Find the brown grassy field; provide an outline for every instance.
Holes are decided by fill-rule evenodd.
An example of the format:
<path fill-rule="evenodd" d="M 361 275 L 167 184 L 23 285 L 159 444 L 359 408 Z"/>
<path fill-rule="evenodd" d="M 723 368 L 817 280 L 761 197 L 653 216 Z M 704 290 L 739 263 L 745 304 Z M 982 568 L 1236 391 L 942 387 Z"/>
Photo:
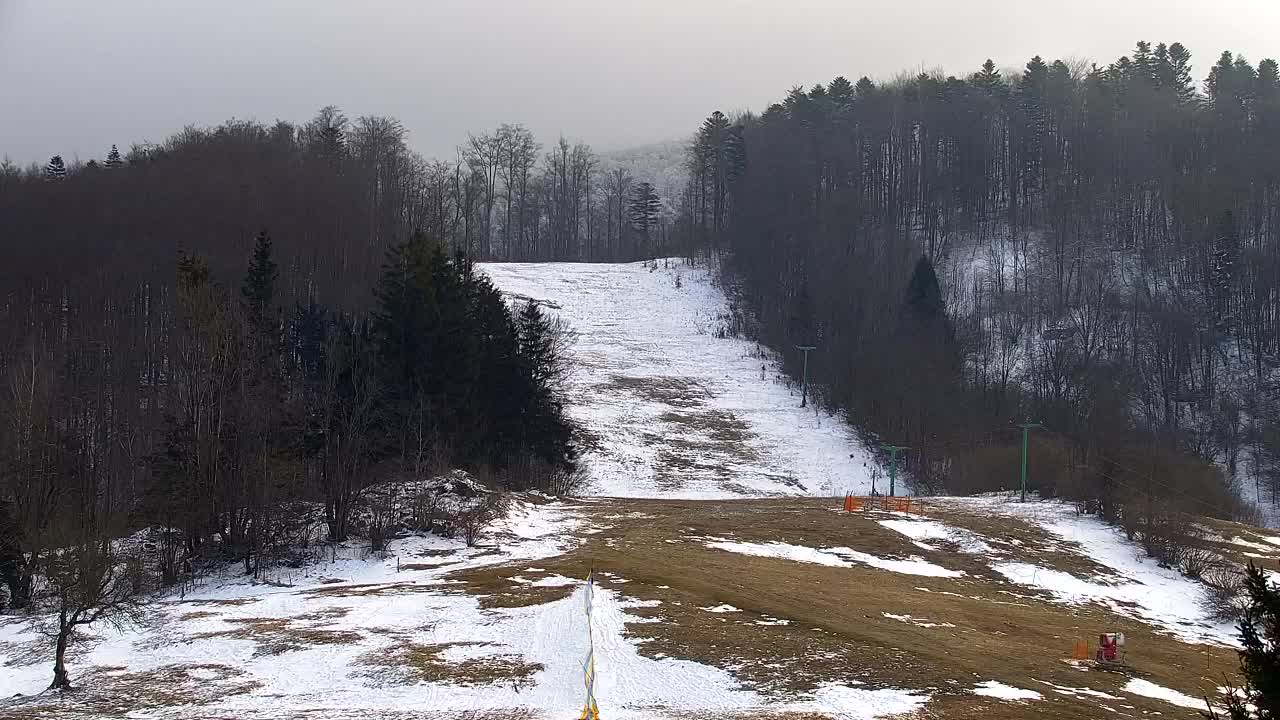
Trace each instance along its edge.
<path fill-rule="evenodd" d="M 1142 717 L 1161 712 L 1164 717 L 1198 717 L 1196 711 L 1122 692 L 1128 675 L 1082 670 L 1068 662 L 1075 639 L 1094 641 L 1100 631 L 1122 631 L 1128 637 L 1128 657 L 1138 676 L 1198 698 L 1236 677 L 1237 663 L 1232 649 L 1185 643 L 1098 605 L 1072 606 L 1051 602 L 1036 590 L 1008 583 L 975 554 L 923 550 L 866 515 L 835 512 L 832 500 L 789 499 L 752 501 L 600 501 L 584 505 L 593 523 L 607 529 L 588 535 L 574 552 L 537 563 L 547 572 L 582 578 L 593 567 L 600 585 L 632 597 L 662 604 L 629 612 L 662 622 L 630 625 L 627 632 L 646 639 L 639 647 L 645 656 L 687 658 L 730 670 L 746 685 L 774 693 L 804 692 L 823 682 L 864 682 L 868 688 L 887 687 L 926 691 L 934 696 L 919 716 L 934 718 L 1051 718 Z M 975 530 L 993 543 L 1017 543 L 1018 559 L 1087 577 L 1102 569 L 1029 522 L 971 512 L 939 502 L 924 510 L 950 524 Z M 860 566 L 835 567 L 733 553 L 707 547 L 702 539 L 712 537 L 764 543 L 776 541 L 812 547 L 846 546 L 882 557 L 918 556 L 966 575 L 958 578 L 920 577 Z M 493 606 L 540 604 L 568 595 L 572 587 L 530 588 L 509 579 L 528 570 L 501 566 L 455 575 Z M 1016 703 L 970 694 L 973 684 L 989 679 L 1042 693 L 1044 700 Z M 732 604 L 742 612 L 713 614 L 703 608 Z M 1121 698 L 1106 700 L 1070 689 L 1085 688 Z M 910 616 L 914 622 L 886 617 L 885 613 Z"/>
<path fill-rule="evenodd" d="M 744 686 L 784 703 L 827 683 L 916 691 L 930 697 L 913 718 L 1197 718 L 1199 711 L 1124 692 L 1129 675 L 1091 670 L 1069 661 L 1073 643 L 1107 631 L 1124 631 L 1135 676 L 1198 698 L 1237 678 L 1237 658 L 1230 648 L 1188 643 L 1102 605 L 1064 605 L 1040 590 L 1010 583 L 990 567 L 994 557 L 1028 563 L 1096 581 L 1112 571 L 1030 519 L 962 500 L 925 501 L 921 507 L 927 517 L 981 537 L 992 553 L 965 552 L 963 547 L 933 540 L 931 550 L 878 523 L 888 514 L 838 512 L 836 500 L 787 499 L 725 501 L 585 500 L 573 505 L 582 521 L 576 547 L 556 557 L 444 573 L 444 583 L 422 581 L 425 572 L 462 559 L 451 551 L 421 552 L 382 582 L 327 582 L 282 593 L 303 604 L 289 613 L 270 612 L 266 597 L 175 602 L 174 625 L 158 636 L 244 643 L 252 656 L 290 661 L 293 653 L 368 644 L 344 670 L 373 693 L 421 683 L 521 688 L 536 684 L 542 666 L 492 641 L 432 640 L 430 625 L 383 627 L 375 619 L 351 625 L 353 600 L 418 604 L 439 593 L 472 595 L 485 613 L 564 600 L 579 586 L 531 581 L 553 575 L 583 578 L 593 569 L 600 588 L 633 600 L 625 633 L 645 657 L 690 659 L 728 671 Z M 230 664 L 169 665 L 143 672 L 97 665 L 77 673 L 83 688 L 65 696 L 49 694 L 14 700 L 0 709 L 0 720 L 125 718 L 144 708 L 163 717 L 205 717 L 196 711 L 263 688 L 255 678 Z M 834 566 L 747 555 L 707 546 L 711 539 L 820 548 L 845 547 L 886 559 L 918 558 L 963 575 L 944 577 L 900 574 L 856 563 Z M 1205 544 L 1236 562 L 1278 566 L 1280 551 L 1266 530 L 1206 520 Z M 379 718 L 447 720 L 520 720 L 547 717 L 518 708 L 441 714 L 428 708 L 388 707 Z M 824 714 L 767 711 L 699 713 L 663 706 L 653 716 L 686 720 L 827 720 Z M 972 694 L 976 683 L 992 680 L 1042 694 L 1041 700 L 1014 702 Z M 306 708 L 275 716 L 266 707 L 216 714 L 246 720 L 269 717 L 328 718 L 367 717 Z M 475 554 L 495 554 L 514 539 L 494 533 Z M 599 698 L 604 717 L 609 717 L 610 697 Z M 709 611 L 730 604 L 736 612 Z"/>

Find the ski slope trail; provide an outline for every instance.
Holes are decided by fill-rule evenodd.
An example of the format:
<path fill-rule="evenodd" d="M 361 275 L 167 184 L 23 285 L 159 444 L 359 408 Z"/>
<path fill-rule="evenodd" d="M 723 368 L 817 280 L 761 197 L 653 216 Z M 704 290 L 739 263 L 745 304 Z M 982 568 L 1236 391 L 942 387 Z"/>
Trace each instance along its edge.
<path fill-rule="evenodd" d="M 728 315 L 728 302 L 705 266 L 661 260 L 626 264 L 484 264 L 479 266 L 513 302 L 534 300 L 569 322 L 578 337 L 570 352 L 573 369 L 567 392 L 568 413 L 585 431 L 583 462 L 589 475 L 588 493 L 598 496 L 697 499 L 798 495 L 868 494 L 875 464 L 843 418 L 800 406 L 800 390 L 787 382 L 770 353 L 751 342 L 723 336 L 721 329 Z"/>

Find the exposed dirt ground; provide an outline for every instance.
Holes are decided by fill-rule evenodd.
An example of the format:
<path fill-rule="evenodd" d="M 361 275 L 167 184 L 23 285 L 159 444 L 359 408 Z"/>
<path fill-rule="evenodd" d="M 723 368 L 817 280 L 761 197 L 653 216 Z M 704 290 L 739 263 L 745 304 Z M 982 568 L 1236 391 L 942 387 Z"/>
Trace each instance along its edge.
<path fill-rule="evenodd" d="M 940 541 L 927 548 L 879 523 L 888 513 L 839 513 L 837 500 L 793 499 L 702 501 L 601 499 L 580 501 L 580 543 L 557 557 L 452 572 L 441 585 L 416 584 L 414 577 L 457 558 L 425 552 L 411 558 L 437 562 L 404 563 L 396 581 L 317 586 L 296 591 L 307 611 L 267 618 L 253 598 L 186 601 L 175 615 L 177 624 L 206 622 L 223 611 L 241 614 L 192 637 L 252 641 L 255 656 L 278 656 L 281 663 L 302 648 L 352 645 L 364 638 L 384 638 L 391 643 L 354 656 L 349 672 L 369 685 L 369 691 L 427 682 L 474 687 L 520 687 L 535 681 L 541 666 L 515 654 L 476 652 L 477 659 L 457 659 L 489 645 L 475 642 L 426 642 L 418 630 L 381 627 L 376 619 L 352 627 L 350 609 L 338 604 L 357 598 L 384 598 L 414 604 L 431 592 L 468 593 L 488 609 L 541 605 L 568 597 L 579 586 L 535 581 L 557 575 L 580 579 L 593 569 L 598 585 L 643 603 L 629 603 L 626 635 L 646 657 L 689 659 L 729 671 L 743 684 L 773 698 L 798 698 L 826 683 L 918 691 L 932 698 L 912 717 L 948 719 L 1195 718 L 1199 712 L 1123 691 L 1131 675 L 1084 669 L 1070 660 L 1073 643 L 1107 631 L 1124 631 L 1133 675 L 1193 697 L 1213 696 L 1225 681 L 1237 681 L 1234 650 L 1187 643 L 1100 605 L 1066 605 L 990 570 L 991 557 Z M 33 697 L 0 708 L 0 720 L 137 717 L 143 707 L 171 717 L 206 717 L 198 709 L 261 686 L 229 664 L 207 663 L 133 672 L 121 667 L 87 667 L 77 674 L 84 688 L 70 694 Z M 1033 522 L 954 502 L 924 502 L 924 515 L 979 535 L 994 553 L 1084 578 L 1104 577 L 1110 570 Z M 916 558 L 963 575 L 947 577 L 902 574 L 857 563 L 835 566 L 748 555 L 707 546 L 716 539 L 744 543 L 782 543 L 809 548 L 847 547 L 884 559 Z M 1280 549 L 1266 530 L 1211 522 L 1211 544 L 1238 562 L 1262 562 L 1272 568 L 1280 559 Z M 450 720 L 521 720 L 538 717 L 519 709 L 451 714 L 401 708 L 378 713 L 378 718 Z M 693 720 L 819 720 L 829 716 L 800 713 L 687 713 L 664 707 L 660 716 Z M 1016 702 L 972 694 L 975 684 L 991 680 L 1042 694 L 1043 700 Z M 288 712 L 294 718 L 368 717 L 302 709 Z M 218 717 L 252 718 L 285 717 L 254 708 Z M 506 536 L 493 535 L 488 543 L 506 543 Z"/>
<path fill-rule="evenodd" d="M 1071 606 L 1050 602 L 1037 591 L 1008 583 L 974 554 L 924 550 L 875 521 L 888 516 L 839 513 L 831 500 L 788 499 L 751 501 L 624 501 L 602 501 L 586 504 L 601 530 L 570 554 L 537 563 L 547 572 L 583 578 L 593 567 L 599 584 L 640 600 L 659 600 L 662 604 L 629 612 L 661 621 L 628 625 L 645 656 L 687 658 L 733 671 L 746 685 L 773 692 L 807 691 L 824 682 L 864 682 L 867 686 L 929 690 L 934 696 L 919 716 L 934 718 L 1052 718 L 1141 717 L 1160 712 L 1166 717 L 1198 717 L 1195 711 L 1121 692 L 1129 675 L 1082 670 L 1069 662 L 1074 640 L 1095 641 L 1099 631 L 1121 631 L 1128 637 L 1128 657 L 1138 676 L 1198 698 L 1235 677 L 1237 665 L 1233 650 L 1185 643 L 1100 606 Z M 702 540 L 713 537 L 760 543 L 781 542 L 817 548 L 845 546 L 886 558 L 915 556 L 966 575 L 960 578 L 916 577 L 863 566 L 835 567 L 733 553 L 707 547 Z M 969 513 L 935 504 L 924 510 L 982 534 L 990 543 L 1017 542 L 1020 559 L 1087 577 L 1104 569 L 1028 522 Z M 573 588 L 530 588 L 509 579 L 527 570 L 499 567 L 458 574 L 470 591 L 501 607 L 543 603 L 567 595 Z M 989 679 L 1042 693 L 1044 700 L 1018 704 L 970 694 L 973 684 Z M 1121 698 L 1109 701 L 1068 689 L 1085 688 Z M 714 613 L 704 609 L 729 604 L 742 612 Z M 886 617 L 885 613 L 911 618 L 934 627 Z"/>

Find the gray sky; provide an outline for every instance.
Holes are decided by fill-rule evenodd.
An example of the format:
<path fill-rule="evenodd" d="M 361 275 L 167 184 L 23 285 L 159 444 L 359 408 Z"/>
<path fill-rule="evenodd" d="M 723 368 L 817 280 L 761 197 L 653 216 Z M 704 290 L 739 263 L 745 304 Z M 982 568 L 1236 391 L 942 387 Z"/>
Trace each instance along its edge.
<path fill-rule="evenodd" d="M 1280 55 L 1280 2 L 1270 0 L 1079 0 L 1051 5 L 1033 0 L 475 0 L 462 1 L 286 0 L 0 0 L 0 152 L 24 163 L 53 155 L 102 157 L 111 144 L 161 140 L 186 124 L 214 124 L 230 117 L 304 121 L 324 104 L 337 104 L 349 115 L 394 115 L 409 129 L 411 145 L 428 156 L 448 156 L 469 131 L 485 130 L 504 122 L 523 122 L 546 144 L 561 132 L 605 150 L 685 136 L 713 109 L 761 108 L 792 86 L 830 80 L 837 75 L 887 77 L 906 69 L 943 67 L 951 74 L 969 73 L 990 55 L 1000 67 L 1021 65 L 1034 54 L 1108 61 L 1129 52 L 1137 39 L 1183 43 L 1193 51 L 1197 81 L 1224 48 L 1252 59 Z"/>

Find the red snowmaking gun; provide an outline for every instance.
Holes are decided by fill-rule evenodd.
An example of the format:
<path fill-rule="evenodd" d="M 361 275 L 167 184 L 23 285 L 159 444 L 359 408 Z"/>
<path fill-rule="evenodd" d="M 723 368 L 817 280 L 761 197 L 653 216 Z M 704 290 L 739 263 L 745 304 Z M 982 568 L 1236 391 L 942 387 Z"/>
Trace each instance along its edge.
<path fill-rule="evenodd" d="M 1099 637 L 1099 643 L 1095 655 L 1095 662 L 1099 669 L 1124 671 L 1129 669 L 1124 653 L 1125 638 L 1123 633 L 1101 633 Z"/>

